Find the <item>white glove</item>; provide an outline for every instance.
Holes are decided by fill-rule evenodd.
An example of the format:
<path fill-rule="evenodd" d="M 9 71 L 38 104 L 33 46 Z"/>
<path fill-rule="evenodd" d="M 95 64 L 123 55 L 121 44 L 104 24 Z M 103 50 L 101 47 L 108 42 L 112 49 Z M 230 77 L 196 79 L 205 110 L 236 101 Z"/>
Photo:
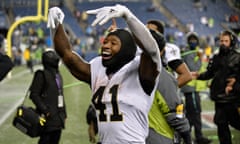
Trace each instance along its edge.
<path fill-rule="evenodd" d="M 58 27 L 59 23 L 62 24 L 64 19 L 64 15 L 65 16 L 61 9 L 57 7 L 52 7 L 51 9 L 50 7 L 48 14 L 48 18 L 47 27 L 49 28 L 56 29 L 54 28 Z"/>
<path fill-rule="evenodd" d="M 123 17 L 127 19 L 128 19 L 132 14 L 128 8 L 122 5 L 118 4 L 114 6 L 107 6 L 97 9 L 93 10 L 89 10 L 85 12 L 88 14 L 96 14 L 96 19 L 93 21 L 92 26 L 95 26 L 97 24 L 102 25 L 104 24 L 109 20 L 113 18 L 119 17 Z"/>

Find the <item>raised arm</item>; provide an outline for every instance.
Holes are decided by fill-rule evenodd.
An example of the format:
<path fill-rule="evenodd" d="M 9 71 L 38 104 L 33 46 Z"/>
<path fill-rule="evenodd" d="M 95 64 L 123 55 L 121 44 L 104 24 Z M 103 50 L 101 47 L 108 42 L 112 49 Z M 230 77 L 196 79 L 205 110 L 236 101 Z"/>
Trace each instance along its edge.
<path fill-rule="evenodd" d="M 162 65 L 160 56 L 160 52 L 157 44 L 155 40 L 147 27 L 134 15 L 125 7 L 117 5 L 118 9 L 124 9 L 125 13 L 123 17 L 124 17 L 127 23 L 129 28 L 133 34 L 137 42 L 141 45 L 140 47 L 143 51 L 142 55 L 141 56 L 141 61 L 139 69 L 139 75 L 142 86 L 145 92 L 149 94 L 151 93 L 156 83 L 156 78 L 161 71 Z"/>
<path fill-rule="evenodd" d="M 138 42 L 140 42 L 142 46 L 140 48 L 144 51 L 142 52 L 146 53 L 152 57 L 153 62 L 157 64 L 157 67 L 158 71 L 161 71 L 161 63 L 160 52 L 158 48 L 158 46 L 156 42 L 152 36 L 150 32 L 144 24 L 134 15 L 129 11 L 130 12 L 126 12 L 126 14 L 125 18 L 129 28 L 134 35 L 136 39 L 137 37 Z"/>
<path fill-rule="evenodd" d="M 54 48 L 63 61 L 64 63 L 72 74 L 78 79 L 82 81 L 84 81 L 90 84 L 91 79 L 90 66 L 86 61 L 74 52 L 72 51 L 72 47 L 65 32 L 62 24 L 64 17 L 64 15 L 62 11 L 57 7 L 52 7 L 54 8 L 49 9 L 48 20 L 48 27 L 49 27 L 51 31 L 52 37 L 54 44 Z"/>
<path fill-rule="evenodd" d="M 108 21 L 113 18 L 119 17 L 123 17 L 127 23 L 130 30 L 143 46 L 141 47 L 143 50 L 143 52 L 146 52 L 151 58 L 154 63 L 157 64 L 157 69 L 160 73 L 161 69 L 161 64 L 160 53 L 156 42 L 151 35 L 151 34 L 149 31 L 141 21 L 126 7 L 118 4 L 114 6 L 107 6 L 94 10 L 90 10 L 86 12 L 89 14 L 96 14 L 96 18 L 94 22 L 91 24 L 94 26 L 97 24 L 102 25 L 106 23 Z"/>

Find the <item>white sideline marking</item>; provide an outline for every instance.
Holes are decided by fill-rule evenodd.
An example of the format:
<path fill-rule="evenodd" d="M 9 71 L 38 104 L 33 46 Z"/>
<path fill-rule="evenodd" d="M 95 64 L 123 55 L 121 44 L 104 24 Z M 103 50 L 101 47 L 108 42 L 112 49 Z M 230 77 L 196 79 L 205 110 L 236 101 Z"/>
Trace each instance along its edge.
<path fill-rule="evenodd" d="M 1 82 L 0 83 L 1 84 L 3 84 L 11 80 L 12 79 L 20 77 L 27 73 L 29 71 L 22 71 L 18 73 L 13 76 L 7 77 Z"/>
<path fill-rule="evenodd" d="M 0 82 L 0 84 L 3 84 L 11 80 L 12 79 L 14 79 L 22 76 L 27 73 L 30 73 L 30 70 L 26 68 L 26 69 L 13 75 L 12 75 L 11 71 L 4 80 Z M 34 66 L 34 71 L 35 71 L 43 66 Z"/>
<path fill-rule="evenodd" d="M 23 96 L 22 98 L 18 100 L 14 105 L 13 103 L 13 107 L 12 105 L 9 110 L 4 114 L 3 115 L 0 119 L 0 127 L 8 117 L 15 111 L 16 111 L 16 109 L 22 102 L 24 98 Z M 11 77 L 9 78 L 5 78 L 0 84 L 0 85 L 5 83 L 12 79 L 14 79 L 22 76 L 27 73 L 30 73 L 29 69 L 26 69 L 26 70 L 19 72 L 17 74 L 11 75 Z M 41 67 L 39 66 L 35 66 L 34 70 L 36 67 L 37 69 Z"/>
<path fill-rule="evenodd" d="M 16 111 L 17 106 L 19 106 L 22 102 L 24 98 L 23 96 L 22 98 L 13 105 L 13 107 L 12 107 L 7 111 L 6 111 L 5 115 L 4 113 L 0 120 L 0 127 L 8 117 L 15 111 Z"/>

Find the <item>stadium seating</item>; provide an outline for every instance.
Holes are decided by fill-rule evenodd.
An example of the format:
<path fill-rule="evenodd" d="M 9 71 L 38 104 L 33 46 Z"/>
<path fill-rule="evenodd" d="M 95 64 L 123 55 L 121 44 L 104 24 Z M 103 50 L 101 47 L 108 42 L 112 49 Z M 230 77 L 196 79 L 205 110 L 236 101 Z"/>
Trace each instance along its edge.
<path fill-rule="evenodd" d="M 64 6 L 63 5 L 62 9 L 66 16 L 64 22 L 69 25 L 70 28 L 74 30 L 74 33 L 76 37 L 80 37 L 83 36 L 83 32 L 80 27 L 76 19 L 73 15 L 69 10 L 69 9 Z M 14 15 L 16 16 L 20 16 L 20 17 L 32 15 L 33 16 L 37 14 L 36 6 L 29 6 L 27 7 L 15 7 L 13 10 Z M 48 33 L 49 33 L 47 29 L 46 28 L 46 23 L 42 23 L 42 28 L 44 28 L 45 32 Z M 39 25 L 32 24 L 31 26 L 34 27 L 39 26 Z"/>
<path fill-rule="evenodd" d="M 182 1 L 174 0 L 166 0 L 162 1 L 162 3 L 168 10 L 172 12 L 182 23 L 186 25 L 190 23 L 194 24 L 194 30 L 201 35 L 210 35 L 210 34 L 214 35 L 220 32 L 223 28 L 220 23 L 226 22 L 225 17 L 225 15 L 229 15 L 236 12 L 232 9 L 230 7 L 227 3 L 226 0 L 219 0 L 215 3 L 209 0 L 201 0 L 202 8 L 197 8 L 191 0 L 180 0 Z M 206 16 L 208 18 L 213 18 L 214 20 L 214 27 L 210 28 L 205 25 L 201 24 L 200 19 L 202 16 Z"/>
<path fill-rule="evenodd" d="M 192 0 L 180 0 L 182 1 L 174 0 L 162 0 L 161 3 L 166 8 L 174 15 L 179 19 L 182 24 L 186 26 L 187 24 L 192 23 L 194 24 L 194 29 L 200 36 L 214 35 L 218 34 L 223 28 L 221 23 L 226 22 L 225 15 L 229 15 L 236 12 L 228 6 L 225 0 L 218 0 L 216 4 L 209 0 L 201 0 L 202 5 L 206 7 L 201 8 L 203 9 L 196 8 Z M 50 0 L 50 7 L 57 5 L 61 7 L 66 16 L 64 22 L 68 30 L 76 37 L 82 38 L 86 37 L 85 33 L 85 29 L 81 29 L 84 27 L 80 27 L 79 22 L 75 16 L 72 11 L 77 10 L 81 12 L 91 9 L 96 9 L 108 5 L 114 5 L 117 3 L 125 5 L 145 24 L 149 19 L 158 19 L 163 21 L 168 24 L 171 23 L 167 17 L 163 14 L 155 7 L 151 1 L 147 0 L 143 0 L 135 1 L 137 0 L 121 1 L 100 1 L 80 0 L 76 0 L 72 1 L 75 9 L 71 11 L 66 5 L 61 5 L 62 0 Z M 17 0 L 19 1 L 11 0 L 4 0 L 5 5 L 14 6 L 13 13 L 15 16 L 19 16 L 36 15 L 37 11 L 36 6 L 37 1 L 27 0 Z M 200 19 L 202 16 L 206 16 L 208 18 L 214 18 L 214 27 L 211 28 L 205 25 L 201 24 Z M 49 35 L 49 31 L 46 27 L 46 22 L 42 22 L 37 24 L 33 23 L 24 24 L 23 27 L 37 27 L 41 26 L 44 30 L 47 35 Z M 176 32 L 179 32 L 179 29 L 175 27 L 165 27 L 165 34 L 176 35 Z M 126 23 L 121 19 L 117 19 L 118 27 L 122 28 L 126 27 Z M 95 16 L 89 14 L 87 22 L 89 26 L 95 18 Z M 180 39 L 175 39 L 175 43 L 183 46 L 184 42 L 181 37 Z M 110 25 L 110 21 L 109 23 L 101 27 L 95 27 L 98 29 L 106 29 Z M 90 60 L 94 54 L 90 52 L 89 56 L 85 57 Z M 0 27 L 3 22 L 2 20 L 3 18 L 0 12 Z"/>
<path fill-rule="evenodd" d="M 1 29 L 4 28 L 8 29 L 10 25 L 6 14 L 3 10 L 0 9 L 0 27 Z"/>

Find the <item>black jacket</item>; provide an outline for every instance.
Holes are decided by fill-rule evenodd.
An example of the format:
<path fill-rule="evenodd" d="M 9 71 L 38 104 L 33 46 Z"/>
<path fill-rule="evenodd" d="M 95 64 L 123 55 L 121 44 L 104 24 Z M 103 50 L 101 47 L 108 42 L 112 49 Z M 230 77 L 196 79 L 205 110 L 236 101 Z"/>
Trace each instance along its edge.
<path fill-rule="evenodd" d="M 8 72 L 12 69 L 14 65 L 12 61 L 9 56 L 5 55 L 4 56 L 1 52 L 0 55 L 0 81 L 4 79 Z"/>
<path fill-rule="evenodd" d="M 46 118 L 47 121 L 45 127 L 47 132 L 48 131 L 56 130 L 64 128 L 64 122 L 66 117 L 67 117 L 66 113 L 65 102 L 63 101 L 64 102 L 63 107 L 59 107 L 58 104 L 58 96 L 61 95 L 63 96 L 63 86 L 62 77 L 59 78 L 61 78 L 61 82 L 60 89 L 59 88 L 56 81 L 56 73 L 51 71 L 45 70 L 44 71 L 38 70 L 35 74 L 30 89 L 30 97 L 35 105 L 36 105 L 36 108 L 39 113 L 47 115 L 47 113 L 51 114 Z"/>
<path fill-rule="evenodd" d="M 200 80 L 207 80 L 212 78 L 212 80 L 210 88 L 210 96 L 213 101 L 224 103 L 229 102 L 236 102 L 240 100 L 240 95 L 239 91 L 235 86 L 232 92 L 228 95 L 225 94 L 225 90 L 227 83 L 227 79 L 231 77 L 235 77 L 237 79 L 237 83 L 239 83 L 240 81 L 240 53 L 238 52 L 234 49 L 233 49 L 226 53 L 220 53 L 215 55 L 211 58 L 207 68 L 207 71 L 201 74 L 198 78 Z"/>

